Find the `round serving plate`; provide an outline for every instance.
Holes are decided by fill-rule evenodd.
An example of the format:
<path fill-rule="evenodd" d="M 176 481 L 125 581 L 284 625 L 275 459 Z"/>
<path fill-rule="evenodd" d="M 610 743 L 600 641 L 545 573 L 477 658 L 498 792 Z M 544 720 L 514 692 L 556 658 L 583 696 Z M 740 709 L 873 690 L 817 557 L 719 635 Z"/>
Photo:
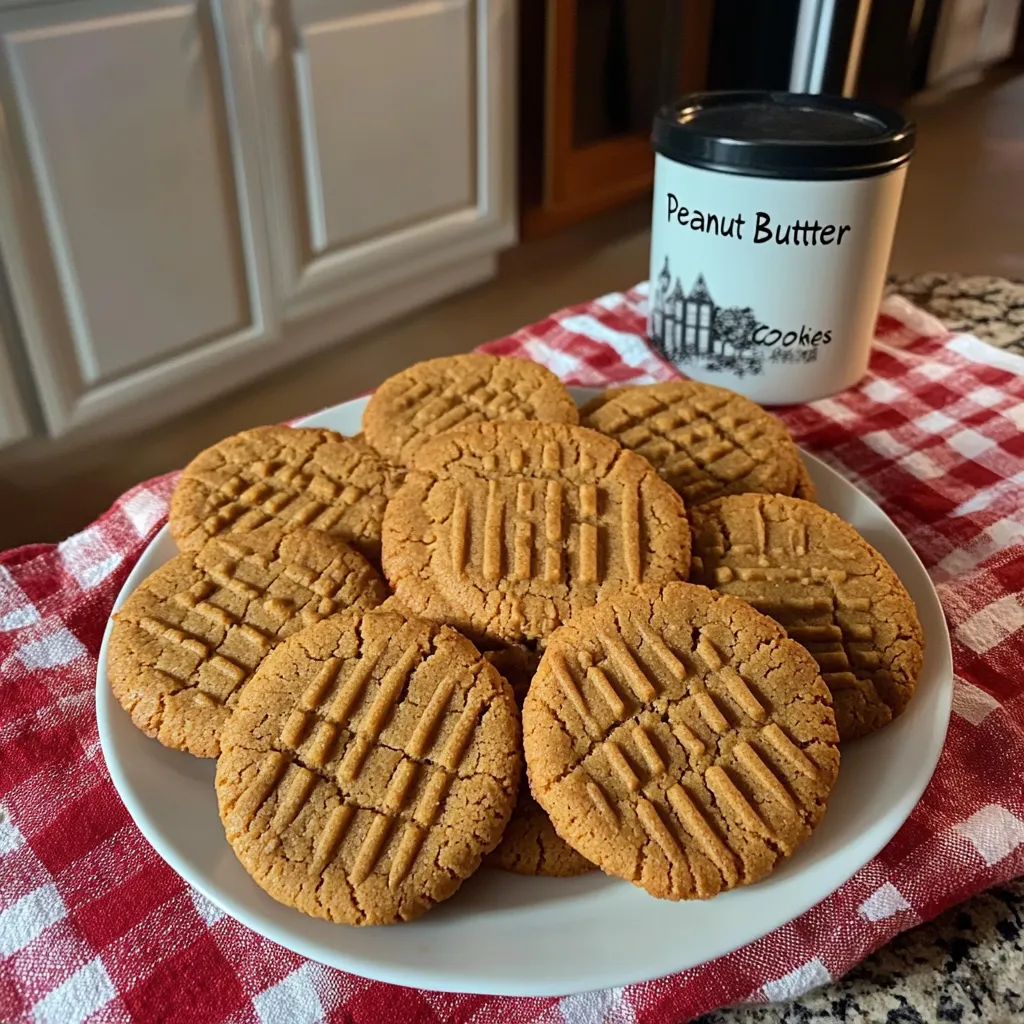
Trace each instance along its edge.
<path fill-rule="evenodd" d="M 768 879 L 703 902 L 658 901 L 632 885 L 597 872 L 572 879 L 531 878 L 486 868 L 467 881 L 457 894 L 416 922 L 387 927 L 355 928 L 314 919 L 272 900 L 246 873 L 224 838 L 213 786 L 215 763 L 165 748 L 136 729 L 112 695 L 106 674 L 109 621 L 98 662 L 96 701 L 100 740 L 115 786 L 142 833 L 173 869 L 224 911 L 267 938 L 319 962 L 382 981 L 423 988 L 490 994 L 550 996 L 639 982 L 695 966 L 755 940 L 796 917 L 841 886 L 888 842 L 912 811 L 932 775 L 944 741 L 951 704 L 952 662 L 945 620 L 933 586 L 911 546 L 881 508 L 826 464 L 804 453 L 821 504 L 855 526 L 890 562 L 915 600 L 926 638 L 925 663 L 914 699 L 903 716 L 886 729 L 843 747 L 840 775 L 824 819 L 810 841 Z M 129 576 L 115 604 L 115 611 L 144 578 L 178 552 L 165 525 L 156 535 Z M 365 397 L 327 409 L 299 423 L 351 434 L 359 432 Z M 594 392 L 572 389 L 579 404 Z"/>

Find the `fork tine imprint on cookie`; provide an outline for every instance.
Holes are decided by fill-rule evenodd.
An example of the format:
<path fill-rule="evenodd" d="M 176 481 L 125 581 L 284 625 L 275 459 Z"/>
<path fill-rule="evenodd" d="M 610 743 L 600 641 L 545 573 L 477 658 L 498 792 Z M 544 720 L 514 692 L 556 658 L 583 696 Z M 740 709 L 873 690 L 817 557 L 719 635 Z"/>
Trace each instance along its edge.
<path fill-rule="evenodd" d="M 795 498 L 751 494 L 728 496 L 693 509 L 694 561 L 692 580 L 742 599 L 777 621 L 813 655 L 832 694 L 841 739 L 850 740 L 882 728 L 905 710 L 912 696 L 923 662 L 924 637 L 912 598 L 888 563 L 853 527 L 820 506 Z"/>
<path fill-rule="evenodd" d="M 481 424 L 435 437 L 418 451 L 409 475 L 386 509 L 382 541 L 384 571 L 399 600 L 415 613 L 453 624 L 469 636 L 499 643 L 543 638 L 571 615 L 616 590 L 643 582 L 682 579 L 688 574 L 689 528 L 682 499 L 655 473 L 649 462 L 597 432 L 569 425 L 507 422 Z"/>
<path fill-rule="evenodd" d="M 417 450 L 430 438 L 446 431 L 484 421 L 529 421 L 578 424 L 579 414 L 575 403 L 558 377 L 546 368 L 528 360 L 479 354 L 468 354 L 435 359 L 419 363 L 386 380 L 371 397 L 362 419 L 367 440 L 386 458 L 398 465 L 410 466 Z"/>
<path fill-rule="evenodd" d="M 514 806 L 521 768 L 519 715 L 509 685 L 466 639 L 448 627 L 380 609 L 336 615 L 289 639 L 268 657 L 242 693 L 223 736 L 216 776 L 218 804 L 228 839 L 247 871 L 271 896 L 310 915 L 346 924 L 378 924 L 415 918 L 456 891 L 499 840 Z"/>
<path fill-rule="evenodd" d="M 306 529 L 285 530 L 273 523 L 253 531 L 212 538 L 198 552 L 180 553 L 144 580 L 115 615 L 108 653 L 108 673 L 113 692 L 138 728 L 170 747 L 204 757 L 218 756 L 220 733 L 243 686 L 270 650 L 282 640 L 330 615 L 351 607 L 370 608 L 380 604 L 388 593 L 383 581 L 362 556 L 336 537 Z"/>
<path fill-rule="evenodd" d="M 763 878 L 805 841 L 821 818 L 839 766 L 838 739 L 829 695 L 812 658 L 776 624 L 741 601 L 687 583 L 670 583 L 615 595 L 577 616 L 550 637 L 523 710 L 524 745 L 531 791 L 565 841 L 604 870 L 669 900 L 703 898 Z"/>
<path fill-rule="evenodd" d="M 583 407 L 580 414 L 581 425 L 603 432 L 649 460 L 661 476 L 680 493 L 689 506 L 729 493 L 756 492 L 793 494 L 804 471 L 797 448 L 783 423 L 758 405 L 726 389 L 693 381 L 676 381 L 664 383 L 609 389 Z"/>
<path fill-rule="evenodd" d="M 181 549 L 194 551 L 214 535 L 253 529 L 273 520 L 284 526 L 307 526 L 341 537 L 374 563 L 379 562 L 381 524 L 385 506 L 401 480 L 401 472 L 386 462 L 361 438 L 349 438 L 327 429 L 269 426 L 250 429 L 223 440 L 197 455 L 184 469 L 172 496 L 168 526 Z"/>

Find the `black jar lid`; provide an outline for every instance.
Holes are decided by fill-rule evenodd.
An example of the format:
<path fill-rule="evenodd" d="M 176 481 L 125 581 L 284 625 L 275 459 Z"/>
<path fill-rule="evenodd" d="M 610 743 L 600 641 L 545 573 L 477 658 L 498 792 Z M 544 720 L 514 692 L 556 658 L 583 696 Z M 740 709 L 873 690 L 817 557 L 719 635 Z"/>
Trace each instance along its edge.
<path fill-rule="evenodd" d="M 726 91 L 693 93 L 661 109 L 655 119 L 652 140 L 654 151 L 678 163 L 743 175 L 810 180 L 854 178 L 886 173 L 907 161 L 913 152 L 916 130 L 914 123 L 895 111 L 869 103 L 841 97 L 766 91 Z"/>

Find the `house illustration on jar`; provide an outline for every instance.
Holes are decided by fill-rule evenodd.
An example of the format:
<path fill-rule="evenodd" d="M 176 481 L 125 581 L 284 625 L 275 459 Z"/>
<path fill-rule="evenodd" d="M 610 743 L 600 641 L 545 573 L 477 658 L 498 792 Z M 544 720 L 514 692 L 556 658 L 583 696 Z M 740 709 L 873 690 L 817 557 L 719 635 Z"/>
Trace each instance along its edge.
<path fill-rule="evenodd" d="M 716 305 L 703 274 L 698 274 L 689 293 L 684 290 L 681 279 L 672 275 L 667 256 L 662 269 L 655 282 L 651 296 L 650 339 L 653 346 L 669 360 L 679 365 L 698 364 L 713 370 L 728 371 L 741 375 L 761 373 L 762 358 L 754 339 L 758 323 L 753 310 L 746 307 L 721 307 Z"/>
<path fill-rule="evenodd" d="M 681 280 L 677 277 L 673 287 L 668 258 L 666 257 L 652 304 L 652 338 L 670 359 L 714 354 L 714 325 L 716 308 L 703 275 L 699 274 L 688 296 L 684 291 Z"/>

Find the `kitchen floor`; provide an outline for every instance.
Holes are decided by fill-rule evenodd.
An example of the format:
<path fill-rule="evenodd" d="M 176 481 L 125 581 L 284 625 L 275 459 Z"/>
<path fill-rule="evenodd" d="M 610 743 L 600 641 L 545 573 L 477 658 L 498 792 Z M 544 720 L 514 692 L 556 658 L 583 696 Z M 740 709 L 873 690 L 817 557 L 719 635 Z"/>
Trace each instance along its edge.
<path fill-rule="evenodd" d="M 226 435 L 256 424 L 285 420 L 365 392 L 412 361 L 468 350 L 565 306 L 631 285 L 647 275 L 649 205 L 645 200 L 538 243 L 522 246 L 504 255 L 496 280 L 368 333 L 160 427 L 86 450 L 31 464 L 9 457 L 0 464 L 0 550 L 24 543 L 59 540 L 87 524 L 133 483 L 183 465 L 198 450 Z M 1024 73 L 1001 74 L 949 95 L 922 97 L 911 109 L 919 127 L 919 144 L 910 172 L 891 263 L 894 274 L 909 275 L 933 270 L 1024 279 Z"/>

